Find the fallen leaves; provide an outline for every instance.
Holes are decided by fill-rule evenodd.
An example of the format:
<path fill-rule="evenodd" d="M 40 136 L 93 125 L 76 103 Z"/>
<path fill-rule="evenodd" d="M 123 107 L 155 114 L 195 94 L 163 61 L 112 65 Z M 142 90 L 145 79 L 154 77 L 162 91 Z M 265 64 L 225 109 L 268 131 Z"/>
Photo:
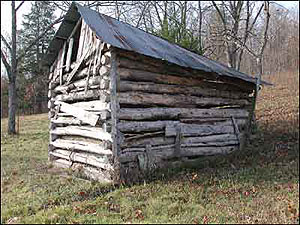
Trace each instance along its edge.
<path fill-rule="evenodd" d="M 135 211 L 135 218 L 142 220 L 144 219 L 144 217 L 142 211 L 143 210 L 139 210 L 139 209 Z"/>
<path fill-rule="evenodd" d="M 6 223 L 9 224 L 18 224 L 18 221 L 19 217 L 14 217 L 9 219 L 8 219 Z"/>

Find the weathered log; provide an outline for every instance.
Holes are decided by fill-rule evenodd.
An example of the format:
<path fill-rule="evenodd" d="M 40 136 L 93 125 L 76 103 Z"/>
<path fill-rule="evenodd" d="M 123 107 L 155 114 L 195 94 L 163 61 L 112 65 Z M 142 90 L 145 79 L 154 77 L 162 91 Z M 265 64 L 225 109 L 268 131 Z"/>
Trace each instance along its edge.
<path fill-rule="evenodd" d="M 99 124 L 102 124 L 104 121 L 108 122 L 106 121 L 111 118 L 110 111 L 106 110 L 100 110 L 98 111 L 94 110 L 89 111 L 96 115 L 100 117 Z M 57 113 L 57 117 L 67 118 L 71 119 L 74 118 L 72 114 L 61 112 L 59 113 Z M 82 122 L 82 124 L 87 124 L 83 122 Z"/>
<path fill-rule="evenodd" d="M 222 154 L 228 154 L 232 152 L 237 150 L 239 148 L 235 145 L 231 146 L 217 147 L 182 147 L 180 150 L 181 157 L 189 157 L 213 155 Z M 151 152 L 153 157 L 162 159 L 166 160 L 167 159 L 173 159 L 174 157 L 174 149 L 175 151 L 174 144 L 173 145 L 169 145 L 154 147 L 151 148 Z M 120 161 L 121 163 L 125 163 L 133 161 L 136 161 L 137 157 L 137 155 L 142 154 L 147 150 L 144 148 L 129 148 L 122 150 L 122 151 L 119 157 L 120 157 Z"/>
<path fill-rule="evenodd" d="M 60 105 L 60 111 L 63 112 L 70 114 L 76 118 L 77 118 L 80 120 L 93 126 L 95 126 L 100 118 L 99 116 L 91 112 L 86 111 L 79 107 L 74 106 L 70 104 L 65 103 L 60 101 L 55 101 L 54 105 Z"/>
<path fill-rule="evenodd" d="M 120 175 L 119 167 L 118 165 L 119 159 L 118 161 L 118 156 L 120 152 L 120 136 L 117 128 L 118 114 L 119 108 L 120 108 L 117 96 L 117 84 L 118 80 L 117 75 L 118 77 L 117 70 L 117 64 L 116 60 L 117 58 L 116 53 L 114 48 L 112 48 L 111 51 L 111 68 L 109 69 L 110 83 L 109 88 L 110 96 L 111 108 L 111 125 L 112 123 L 111 131 L 112 145 L 112 149 L 114 157 L 113 162 L 114 160 L 114 167 L 116 170 L 116 178 L 114 179 L 118 180 Z M 109 44 L 106 48 L 110 48 Z M 104 67 L 103 65 L 101 68 Z"/>
<path fill-rule="evenodd" d="M 93 89 L 91 90 L 86 91 L 88 92 L 83 91 L 77 92 L 72 93 L 64 94 L 57 95 L 54 99 L 56 102 L 56 100 L 66 102 L 72 102 L 81 100 L 85 101 L 86 100 L 95 100 L 100 98 L 101 94 L 101 90 L 97 90 Z"/>
<path fill-rule="evenodd" d="M 255 88 L 255 84 L 243 80 L 238 78 L 225 76 L 220 76 L 215 73 L 210 73 L 190 68 L 184 68 L 178 65 L 165 61 L 133 52 L 125 51 L 127 50 L 119 49 L 118 54 L 120 59 L 119 62 L 119 66 L 121 67 L 135 69 L 144 70 L 154 72 L 169 74 L 175 74 L 175 75 L 179 74 L 182 76 L 206 78 L 206 79 L 215 81 L 218 80 L 226 83 L 233 86 L 236 88 L 244 90 L 248 92 L 252 92 Z M 232 71 L 228 71 L 229 73 Z"/>
<path fill-rule="evenodd" d="M 90 179 L 101 182 L 102 183 L 112 183 L 111 173 L 113 173 L 113 171 L 111 171 L 103 170 L 99 168 L 95 168 L 88 166 L 84 165 L 82 171 L 86 177 L 87 175 L 88 179 Z"/>
<path fill-rule="evenodd" d="M 107 102 L 109 102 L 111 100 L 110 91 L 108 90 L 100 90 L 100 94 L 101 92 L 100 97 L 100 101 L 104 103 Z"/>
<path fill-rule="evenodd" d="M 150 93 L 169 94 L 183 94 L 196 96 L 200 96 L 218 97 L 227 98 L 240 99 L 242 98 L 247 99 L 249 98 L 248 94 L 241 92 L 223 91 L 214 89 L 210 89 L 193 86 L 188 87 L 183 85 L 160 84 L 149 82 L 138 82 L 124 81 L 120 81 L 118 91 L 122 92 L 133 91 L 138 91 Z"/>
<path fill-rule="evenodd" d="M 208 135 L 223 134 L 234 133 L 234 127 L 231 125 L 215 125 L 217 126 L 211 125 L 207 125 L 187 124 L 181 124 L 181 131 L 183 136 L 191 136 Z M 176 134 L 176 127 L 172 125 L 167 125 L 165 129 L 165 133 L 166 137 L 171 136 L 175 136 Z"/>
<path fill-rule="evenodd" d="M 60 149 L 56 149 L 53 151 L 48 153 L 54 156 L 69 160 L 71 161 L 83 163 L 107 170 L 111 170 L 113 169 L 110 163 L 109 162 L 107 157 L 103 156 L 94 155 L 76 152 Z"/>
<path fill-rule="evenodd" d="M 120 51 L 119 54 L 118 52 L 119 58 L 118 67 L 123 68 L 134 69 L 139 70 L 143 70 L 155 73 L 161 73 L 168 74 L 172 75 L 180 73 L 181 75 L 190 76 L 191 74 L 190 72 L 183 68 L 176 65 L 172 64 L 172 66 L 166 62 L 162 61 L 164 60 L 154 59 L 154 60 L 143 56 L 137 57 L 138 56 L 133 56 L 133 54 L 128 54 Z M 204 72 L 199 75 L 200 78 L 214 79 L 216 75 L 211 75 Z"/>
<path fill-rule="evenodd" d="M 74 80 L 78 80 L 83 78 L 87 76 L 88 72 L 88 67 L 86 67 L 78 71 L 74 77 Z M 59 85 L 59 80 L 57 79 L 53 79 L 49 84 L 49 89 L 53 89 L 57 86 Z M 63 82 L 66 82 L 67 78 L 68 77 L 70 73 L 67 73 L 63 75 Z M 72 69 L 72 64 L 71 67 Z"/>
<path fill-rule="evenodd" d="M 63 135 L 73 135 L 87 137 L 96 139 L 101 140 L 108 141 L 112 141 L 110 133 L 104 132 L 102 128 L 93 127 L 77 126 L 69 126 L 67 127 L 58 127 L 53 130 L 50 131 L 50 134 Z"/>
<path fill-rule="evenodd" d="M 155 73 L 142 70 L 131 69 L 121 68 L 119 66 L 118 70 L 117 70 L 121 80 L 133 81 L 137 81 L 152 82 L 163 84 L 172 84 L 186 86 L 197 86 L 203 88 L 215 89 L 225 91 L 230 91 L 245 92 L 249 93 L 251 90 L 244 90 L 238 86 L 232 85 L 219 81 L 210 81 L 200 77 L 195 77 L 189 76 L 189 77 L 177 75 L 171 75 L 163 74 L 160 72 Z"/>
<path fill-rule="evenodd" d="M 180 123 L 179 121 L 156 121 L 154 122 L 120 122 L 117 124 L 117 128 L 122 132 L 136 133 L 145 132 L 152 132 L 156 131 L 163 130 L 165 129 L 166 125 L 174 125 Z"/>
<path fill-rule="evenodd" d="M 171 120 L 183 118 L 226 118 L 230 118 L 232 115 L 236 118 L 247 118 L 249 114 L 247 110 L 242 109 L 238 108 L 223 108 L 215 109 L 217 108 L 209 109 L 199 109 L 177 108 L 121 108 L 119 114 L 119 120 L 133 120 L 137 121 L 140 120 Z"/>
<path fill-rule="evenodd" d="M 89 46 L 89 49 L 84 53 L 83 54 L 77 62 L 77 63 L 74 69 L 71 71 L 66 80 L 66 84 L 68 85 L 71 81 L 75 75 L 78 71 L 78 70 L 83 62 L 86 56 L 91 50 L 91 48 L 93 47 Z M 88 75 L 89 73 L 89 68 L 88 70 Z"/>
<path fill-rule="evenodd" d="M 74 89 L 79 88 L 83 88 L 85 86 L 86 82 L 86 80 L 82 79 L 77 81 L 76 81 L 66 86 L 58 86 L 53 90 L 55 94 L 60 93 L 65 93 L 69 92 Z M 101 78 L 99 77 L 101 76 L 97 76 L 89 79 L 88 85 L 100 85 Z"/>
<path fill-rule="evenodd" d="M 105 78 L 104 76 L 102 80 L 101 78 L 100 85 L 100 89 L 108 89 L 110 84 L 110 80 Z"/>
<path fill-rule="evenodd" d="M 59 158 L 60 159 L 53 160 L 52 163 L 54 166 L 64 168 L 70 168 L 75 171 L 77 169 L 78 169 L 88 178 L 97 181 L 105 183 L 111 183 L 112 181 L 110 177 L 110 175 L 108 171 L 94 168 L 83 164 L 77 163 L 73 163 L 68 160 L 63 159 Z"/>
<path fill-rule="evenodd" d="M 60 126 L 77 125 L 81 126 L 82 125 L 88 125 L 88 124 L 83 122 L 80 120 L 73 117 L 58 117 L 57 119 L 51 118 L 50 120 L 52 125 L 53 123 L 56 126 Z M 102 120 L 99 125 L 105 132 L 110 132 L 111 129 L 111 125 L 110 121 Z M 50 128 L 53 129 L 55 128 Z"/>
<path fill-rule="evenodd" d="M 110 68 L 107 66 L 101 66 L 99 72 L 100 76 L 105 76 L 109 75 L 110 71 Z"/>
<path fill-rule="evenodd" d="M 78 102 L 71 104 L 74 106 L 83 108 L 84 110 L 91 111 L 95 111 L 110 110 L 110 103 L 104 103 L 98 100 L 93 100 L 95 101 L 90 101 Z"/>
<path fill-rule="evenodd" d="M 70 90 L 69 94 L 70 93 L 74 93 L 78 92 L 85 91 L 85 87 L 81 87 L 74 89 Z M 99 84 L 97 85 L 91 85 L 87 88 L 90 90 L 96 90 L 94 89 L 98 90 L 100 86 Z"/>
<path fill-rule="evenodd" d="M 117 71 L 120 76 L 121 81 L 122 80 L 137 81 L 142 82 L 140 81 L 151 82 L 166 84 L 174 84 L 190 86 L 197 86 L 203 84 L 203 79 L 199 79 L 184 77 L 162 74 L 158 73 L 154 73 L 146 71 L 130 69 L 120 68 L 118 68 Z"/>
<path fill-rule="evenodd" d="M 176 107 L 202 107 L 223 106 L 240 106 L 242 107 L 251 104 L 247 100 L 241 99 L 214 98 L 210 97 L 200 97 L 184 95 L 157 94 L 153 94 L 141 92 L 122 92 L 118 94 L 120 104 L 133 105 L 153 106 L 157 106 L 157 105 L 161 106 Z"/>
<path fill-rule="evenodd" d="M 145 146 L 146 144 L 150 144 L 151 146 L 166 145 L 174 144 L 175 142 L 175 137 L 156 136 L 158 137 L 146 137 L 138 139 L 130 140 L 125 139 L 123 143 L 122 144 L 122 148 L 128 148 Z M 222 134 L 220 135 L 199 136 L 193 137 L 182 137 L 181 143 L 184 144 L 205 143 L 209 146 L 209 143 L 225 142 L 230 141 L 235 141 L 237 140 L 236 135 L 232 134 Z"/>
<path fill-rule="evenodd" d="M 195 119 L 191 119 L 191 122 L 186 119 L 185 119 L 178 121 L 170 121 L 166 120 L 160 121 L 120 121 L 117 126 L 121 132 L 137 133 L 142 132 L 150 132 L 154 131 L 163 130 L 164 129 L 166 125 L 172 125 L 177 126 L 175 125 L 181 122 L 184 123 L 188 122 L 192 123 L 192 124 L 221 125 L 232 125 L 232 120 L 227 118 L 202 118 L 197 120 Z M 238 119 L 237 121 L 236 119 L 236 124 L 240 126 L 245 125 L 246 121 L 246 119 Z"/>
<path fill-rule="evenodd" d="M 54 160 L 53 159 L 52 163 L 54 166 L 67 169 L 68 167 L 69 169 L 72 165 L 72 162 L 69 161 L 64 159 L 59 158 Z"/>
<path fill-rule="evenodd" d="M 57 119 L 51 118 L 50 122 L 58 125 L 63 125 L 61 124 L 66 125 L 88 125 L 88 124 L 76 118 L 72 117 L 58 117 Z"/>
<path fill-rule="evenodd" d="M 97 144 L 93 143 L 85 142 L 81 141 L 58 139 L 57 138 L 54 142 L 50 142 L 50 144 L 54 146 L 55 148 L 66 149 L 70 150 L 70 149 L 74 150 L 78 150 L 102 155 L 112 155 L 112 151 L 107 148 L 108 146 L 105 142 Z"/>
<path fill-rule="evenodd" d="M 110 52 L 105 53 L 107 54 L 102 55 L 101 60 L 101 64 L 104 65 L 108 65 L 110 62 L 110 55 L 109 57 L 110 53 Z"/>

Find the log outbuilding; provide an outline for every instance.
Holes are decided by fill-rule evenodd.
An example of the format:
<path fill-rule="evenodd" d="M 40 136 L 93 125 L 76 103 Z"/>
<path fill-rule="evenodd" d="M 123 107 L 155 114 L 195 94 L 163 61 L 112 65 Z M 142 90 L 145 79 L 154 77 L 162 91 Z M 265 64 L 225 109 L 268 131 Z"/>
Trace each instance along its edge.
<path fill-rule="evenodd" d="M 54 164 L 64 167 L 69 167 L 81 171 L 89 178 L 105 182 L 135 179 L 142 179 L 141 175 L 150 170 L 168 166 L 177 162 L 193 160 L 203 156 L 229 153 L 241 149 L 253 110 L 253 94 L 256 88 L 256 79 L 202 56 L 196 54 L 170 42 L 73 2 L 49 47 L 47 55 L 47 63 L 50 68 L 49 79 L 48 105 L 49 109 L 50 130 L 49 158 Z"/>

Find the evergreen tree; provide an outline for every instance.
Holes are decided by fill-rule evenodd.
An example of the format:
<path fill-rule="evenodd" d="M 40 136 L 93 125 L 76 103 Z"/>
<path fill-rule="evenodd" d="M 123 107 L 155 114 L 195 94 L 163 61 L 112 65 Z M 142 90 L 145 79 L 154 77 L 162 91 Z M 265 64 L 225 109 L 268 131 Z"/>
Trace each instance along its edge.
<path fill-rule="evenodd" d="M 33 104 L 37 104 L 38 108 L 38 112 L 41 112 L 41 102 L 46 100 L 47 92 L 47 77 L 45 72 L 42 67 L 42 60 L 45 54 L 49 44 L 55 33 L 55 29 L 53 28 L 46 33 L 48 34 L 44 36 L 28 51 L 27 51 L 23 59 L 19 68 L 19 73 L 23 74 L 27 80 L 29 84 L 33 84 L 28 87 L 33 89 L 32 93 L 35 93 L 30 98 Z M 22 49 L 26 49 L 27 46 L 40 35 L 44 32 L 47 27 L 55 20 L 54 12 L 55 8 L 53 5 L 46 1 L 36 1 L 32 3 L 30 12 L 23 16 L 22 29 L 20 33 L 19 46 L 23 46 L 20 49 L 20 53 L 22 53 Z"/>

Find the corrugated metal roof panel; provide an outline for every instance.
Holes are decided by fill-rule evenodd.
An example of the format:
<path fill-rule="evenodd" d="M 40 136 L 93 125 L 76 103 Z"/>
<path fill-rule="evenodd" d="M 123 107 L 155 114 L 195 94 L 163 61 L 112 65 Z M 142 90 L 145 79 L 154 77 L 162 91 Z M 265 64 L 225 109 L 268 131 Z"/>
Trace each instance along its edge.
<path fill-rule="evenodd" d="M 151 34 L 108 16 L 98 13 L 98 12 L 82 6 L 77 3 L 72 3 L 72 4 L 61 25 L 49 47 L 49 50 L 57 53 L 62 46 L 62 44 L 55 37 L 59 36 L 68 37 L 75 25 L 65 21 L 71 21 L 75 22 L 79 19 L 80 15 L 101 40 L 114 46 L 123 49 L 136 52 L 141 54 L 170 62 L 181 66 L 195 69 L 207 72 L 212 72 L 217 74 L 220 76 L 227 76 L 244 80 L 255 84 L 255 78 L 228 67 L 222 64 L 199 55 L 185 49 L 175 44 L 173 44 L 161 38 Z M 55 59 L 55 53 L 50 58 L 51 64 Z M 76 7 L 79 9 L 77 13 Z"/>

